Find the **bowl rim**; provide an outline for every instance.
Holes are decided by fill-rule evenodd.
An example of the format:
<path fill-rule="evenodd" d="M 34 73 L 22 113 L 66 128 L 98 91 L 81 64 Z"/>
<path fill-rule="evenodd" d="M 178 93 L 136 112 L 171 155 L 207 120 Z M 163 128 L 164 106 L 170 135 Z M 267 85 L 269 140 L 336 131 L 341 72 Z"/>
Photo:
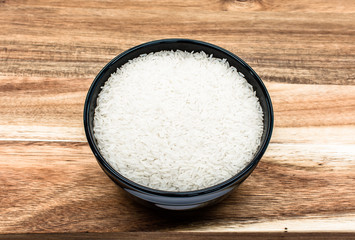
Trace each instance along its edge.
<path fill-rule="evenodd" d="M 138 45 L 127 50 L 118 55 L 105 65 L 97 75 L 89 88 L 85 101 L 83 114 L 84 126 L 86 137 L 92 151 L 100 165 L 113 177 L 120 182 L 136 190 L 150 194 L 168 197 L 191 197 L 206 194 L 220 190 L 230 186 L 239 180 L 243 179 L 245 177 L 255 168 L 265 152 L 270 141 L 273 129 L 274 117 L 271 99 L 267 90 L 263 82 L 254 70 L 249 65 L 236 55 L 225 49 L 210 43 L 197 40 L 178 38 L 172 38 L 168 39 L 162 39 L 148 42 Z M 266 130 L 266 136 L 259 149 L 256 153 L 252 161 L 238 173 L 230 178 L 220 183 L 213 186 L 197 190 L 179 192 L 159 190 L 147 187 L 139 184 L 125 177 L 111 167 L 109 163 L 104 159 L 95 143 L 89 122 L 90 108 L 90 102 L 97 100 L 93 98 L 93 93 L 104 74 L 109 70 L 112 65 L 123 57 L 139 49 L 149 46 L 161 44 L 162 43 L 181 43 L 202 45 L 220 51 L 239 62 L 250 74 L 254 76 L 260 86 L 263 93 L 264 93 L 268 112 L 263 115 L 267 114 L 270 120 Z"/>

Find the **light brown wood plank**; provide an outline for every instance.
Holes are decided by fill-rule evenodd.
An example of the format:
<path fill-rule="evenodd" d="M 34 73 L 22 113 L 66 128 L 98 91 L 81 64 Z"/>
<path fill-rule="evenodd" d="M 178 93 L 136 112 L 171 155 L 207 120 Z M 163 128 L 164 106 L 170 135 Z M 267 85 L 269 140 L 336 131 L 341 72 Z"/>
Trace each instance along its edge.
<path fill-rule="evenodd" d="M 1 102 L 0 105 L 4 107 L 0 112 L 0 139 L 18 139 L 51 140 L 85 141 L 83 126 L 83 110 L 86 94 L 92 81 L 91 79 L 59 78 L 54 78 L 0 77 L 0 98 Z"/>
<path fill-rule="evenodd" d="M 187 233 L 180 232 L 176 233 L 165 232 L 163 233 L 141 232 L 134 233 L 130 232 L 117 232 L 113 233 L 83 233 L 67 234 L 63 233 L 47 234 L 12 234 L 0 235 L 0 239 L 4 239 L 8 240 L 15 239 L 44 239 L 48 240 L 69 239 L 119 239 L 123 240 L 140 239 L 154 239 L 158 240 L 161 239 L 165 240 L 184 239 L 202 239 L 206 240 L 223 239 L 236 239 L 256 240 L 260 239 L 265 240 L 275 239 L 275 240 L 288 238 L 292 240 L 315 239 L 313 240 L 324 239 L 355 239 L 354 233 L 350 232 L 330 233 L 319 232 L 303 233 L 276 233 L 272 232 L 252 233 Z"/>
<path fill-rule="evenodd" d="M 219 205 L 194 213 L 188 217 L 184 216 L 172 216 L 166 213 L 159 213 L 140 206 L 128 199 L 102 171 L 96 162 L 87 144 L 88 143 L 0 141 L 0 215 L 0 233 L 63 232 L 162 231 L 267 231 L 282 231 L 285 225 L 291 231 L 299 230 L 303 221 L 315 224 L 307 224 L 309 231 L 326 231 L 331 224 L 337 223 L 338 230 L 345 231 L 355 230 L 351 222 L 355 220 L 355 184 L 355 151 L 354 144 L 318 144 L 271 144 L 267 152 L 255 171 L 239 189 Z"/>
<path fill-rule="evenodd" d="M 319 126 L 350 125 L 355 125 L 355 90 L 354 86 L 306 85 L 308 84 L 286 84 L 266 83 L 273 103 L 275 115 L 275 123 L 276 127 L 296 127 Z"/>
<path fill-rule="evenodd" d="M 351 13 L 325 12 L 310 12 L 306 13 L 288 12 L 254 11 L 250 12 L 226 11 L 218 9 L 197 11 L 193 8 L 162 9 L 153 7 L 149 8 L 144 7 L 130 8 L 106 9 L 91 7 L 86 9 L 84 4 L 73 3 L 79 7 L 74 7 L 37 6 L 30 4 L 9 4 L 5 2 L 0 9 L 0 65 L 1 63 L 0 75 L 13 76 L 56 77 L 74 78 L 79 77 L 92 79 L 107 62 L 122 51 L 141 43 L 156 39 L 176 37 L 189 38 L 207 41 L 221 46 L 235 53 L 248 62 L 261 76 L 264 80 L 271 81 L 294 83 L 340 84 L 355 84 L 354 65 L 355 15 Z"/>
<path fill-rule="evenodd" d="M 230 11 L 234 11 L 238 12 L 243 11 L 264 11 L 297 12 L 303 13 L 306 12 L 337 12 L 341 13 L 348 12 L 355 12 L 355 4 L 350 0 L 343 0 L 337 1 L 335 5 L 333 0 L 317 0 L 310 2 L 306 0 L 289 0 L 287 1 L 279 0 L 227 0 L 219 2 L 223 2 L 223 9 Z"/>
<path fill-rule="evenodd" d="M 170 11 L 186 9 L 199 10 L 217 10 L 243 12 L 258 11 L 276 11 L 299 12 L 336 12 L 340 13 L 349 12 L 355 12 L 355 4 L 350 0 L 338 0 L 335 5 L 333 0 L 317 0 L 310 2 L 306 0 L 290 0 L 286 1 L 278 0 L 199 0 L 188 0 L 184 1 L 172 0 L 157 0 L 153 1 L 141 0 L 128 1 L 120 0 L 90 1 L 81 0 L 71 1 L 67 1 L 49 0 L 51 1 L 37 0 L 28 1 L 20 0 L 11 1 L 4 1 L 3 4 L 19 6 L 20 5 L 42 6 L 71 7 L 77 8 L 79 6 L 83 8 L 125 9 L 126 10 L 144 10 L 148 8 L 152 8 L 162 10 L 168 10 Z"/>

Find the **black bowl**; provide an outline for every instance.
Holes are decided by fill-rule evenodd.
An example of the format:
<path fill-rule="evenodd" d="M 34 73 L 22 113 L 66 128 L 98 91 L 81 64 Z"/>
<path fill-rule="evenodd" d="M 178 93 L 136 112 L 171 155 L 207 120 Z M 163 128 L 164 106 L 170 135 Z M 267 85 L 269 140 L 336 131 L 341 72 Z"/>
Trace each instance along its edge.
<path fill-rule="evenodd" d="M 166 39 L 145 43 L 130 49 L 122 53 L 109 62 L 100 72 L 96 77 L 91 86 L 88 92 L 84 108 L 84 126 L 87 139 L 90 146 L 101 167 L 110 178 L 127 192 L 135 199 L 146 205 L 171 210 L 184 210 L 195 209 L 216 203 L 221 200 L 229 194 L 247 178 L 257 165 L 268 145 L 271 137 L 273 126 L 273 112 L 271 100 L 265 86 L 262 81 L 254 71 L 242 60 L 231 52 L 217 46 L 207 43 L 199 41 L 184 39 Z M 185 192 L 171 192 L 152 189 L 138 184 L 130 180 L 123 176 L 111 167 L 99 152 L 93 132 L 93 126 L 94 112 L 96 105 L 96 100 L 101 88 L 110 76 L 115 71 L 129 60 L 137 57 L 142 54 L 164 50 L 179 50 L 197 52 L 202 51 L 215 57 L 228 60 L 229 64 L 234 67 L 245 76 L 246 80 L 252 85 L 260 102 L 264 115 L 264 131 L 262 137 L 261 143 L 252 161 L 240 172 L 231 178 L 217 185 L 200 190 Z"/>

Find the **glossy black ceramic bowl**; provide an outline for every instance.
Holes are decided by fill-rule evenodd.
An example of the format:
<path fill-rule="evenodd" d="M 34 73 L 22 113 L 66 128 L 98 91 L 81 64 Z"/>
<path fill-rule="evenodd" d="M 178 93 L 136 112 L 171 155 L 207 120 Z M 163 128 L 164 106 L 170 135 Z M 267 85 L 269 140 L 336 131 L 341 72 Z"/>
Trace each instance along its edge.
<path fill-rule="evenodd" d="M 229 194 L 247 178 L 257 165 L 268 145 L 271 137 L 273 126 L 273 112 L 271 100 L 265 86 L 262 81 L 254 71 L 242 60 L 231 52 L 211 44 L 199 41 L 184 39 L 166 39 L 149 42 L 132 48 L 122 53 L 109 62 L 100 72 L 93 82 L 88 92 L 84 108 L 84 124 L 86 136 L 89 144 L 99 164 L 106 174 L 117 184 L 131 196 L 135 199 L 146 205 L 171 210 L 187 210 L 200 208 L 209 205 L 213 204 L 221 200 Z M 137 57 L 143 54 L 165 50 L 178 50 L 198 52 L 202 51 L 215 57 L 228 60 L 229 64 L 234 67 L 245 76 L 246 80 L 252 85 L 260 102 L 264 115 L 264 131 L 262 137 L 261 143 L 252 161 L 240 172 L 231 178 L 217 185 L 200 190 L 185 192 L 171 192 L 152 189 L 138 184 L 124 177 L 110 166 L 100 153 L 97 146 L 93 131 L 94 110 L 95 110 L 97 97 L 102 87 L 111 75 L 115 71 L 129 60 Z"/>

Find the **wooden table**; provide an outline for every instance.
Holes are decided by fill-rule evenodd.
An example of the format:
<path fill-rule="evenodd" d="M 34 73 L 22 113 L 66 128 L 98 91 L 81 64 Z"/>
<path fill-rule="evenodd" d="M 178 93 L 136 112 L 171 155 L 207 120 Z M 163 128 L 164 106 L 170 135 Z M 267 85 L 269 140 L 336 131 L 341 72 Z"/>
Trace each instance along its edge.
<path fill-rule="evenodd" d="M 161 0 L 153 2 L 142 0 L 129 1 L 119 0 L 89 1 L 85 0 L 0 0 L 0 239 L 45 238 L 49 239 L 74 238 L 149 238 L 162 239 L 193 238 L 214 239 L 218 236 L 233 240 L 237 236 L 249 239 L 282 238 L 286 236 L 295 239 L 310 237 L 316 239 L 327 237 L 338 238 L 355 238 L 355 2 L 351 0 L 327 0 L 319 1 L 297 0 L 238 0 Z M 86 93 L 95 76 L 106 63 L 124 50 L 147 41 L 173 37 L 197 39 L 213 43 L 234 52 L 252 66 L 266 83 L 272 98 L 275 114 L 275 129 L 269 148 L 257 168 L 244 184 L 226 200 L 216 206 L 196 212 L 189 216 L 173 216 L 144 208 L 128 199 L 101 170 L 89 148 L 83 131 L 82 112 Z"/>

